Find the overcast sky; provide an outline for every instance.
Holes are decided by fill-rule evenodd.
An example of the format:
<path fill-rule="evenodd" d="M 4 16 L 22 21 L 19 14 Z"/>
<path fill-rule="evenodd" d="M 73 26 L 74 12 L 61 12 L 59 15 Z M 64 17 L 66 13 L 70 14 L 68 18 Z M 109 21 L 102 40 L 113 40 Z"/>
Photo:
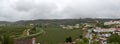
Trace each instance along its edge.
<path fill-rule="evenodd" d="M 0 0 L 0 21 L 11 21 L 26 20 L 42 19 L 62 19 L 77 18 L 120 18 L 120 0 Z"/>

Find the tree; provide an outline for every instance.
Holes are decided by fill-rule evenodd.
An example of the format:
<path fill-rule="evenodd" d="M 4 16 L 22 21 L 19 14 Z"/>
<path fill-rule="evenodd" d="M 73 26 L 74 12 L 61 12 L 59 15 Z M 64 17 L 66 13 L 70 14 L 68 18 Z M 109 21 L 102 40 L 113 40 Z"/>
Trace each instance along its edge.
<path fill-rule="evenodd" d="M 79 41 L 75 41 L 77 42 L 74 44 L 85 44 L 83 40 Z"/>
<path fill-rule="evenodd" d="M 95 25 L 98 27 L 103 27 L 104 25 L 104 23 L 102 22 L 98 23 Z"/>
<path fill-rule="evenodd" d="M 86 38 L 81 39 L 85 42 L 89 42 L 90 41 Z"/>
<path fill-rule="evenodd" d="M 69 38 L 66 38 L 66 42 L 72 42 L 72 38 L 71 37 L 67 37 Z"/>
<path fill-rule="evenodd" d="M 13 39 L 8 35 L 5 35 L 1 36 L 1 38 L 2 44 L 13 44 Z"/>
<path fill-rule="evenodd" d="M 108 43 L 120 44 L 120 36 L 117 34 L 113 34 L 108 38 L 107 42 L 108 40 Z"/>
<path fill-rule="evenodd" d="M 97 41 L 95 41 L 91 44 L 101 44 Z"/>
<path fill-rule="evenodd" d="M 78 37 L 81 39 L 84 37 L 81 35 Z"/>
<path fill-rule="evenodd" d="M 78 41 L 77 40 L 75 44 L 88 44 L 89 40 L 86 38 L 82 38 L 82 39 Z"/>
<path fill-rule="evenodd" d="M 34 26 L 31 30 L 37 31 L 36 30 L 36 26 Z"/>

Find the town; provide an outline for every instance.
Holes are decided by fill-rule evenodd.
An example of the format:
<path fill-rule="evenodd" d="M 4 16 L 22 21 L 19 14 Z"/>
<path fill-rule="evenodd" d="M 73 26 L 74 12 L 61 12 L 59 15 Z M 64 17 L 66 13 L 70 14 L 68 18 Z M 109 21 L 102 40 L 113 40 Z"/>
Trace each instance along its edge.
<path fill-rule="evenodd" d="M 0 44 L 120 44 L 120 0 L 0 0 Z"/>

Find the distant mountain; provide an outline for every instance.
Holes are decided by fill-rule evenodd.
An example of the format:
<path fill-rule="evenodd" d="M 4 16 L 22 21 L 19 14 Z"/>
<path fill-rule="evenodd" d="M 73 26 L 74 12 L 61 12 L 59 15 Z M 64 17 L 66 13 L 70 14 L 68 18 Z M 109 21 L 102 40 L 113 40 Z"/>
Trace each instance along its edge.
<path fill-rule="evenodd" d="M 67 24 L 71 24 L 84 23 L 90 23 L 101 22 L 105 22 L 113 20 L 113 21 L 116 20 L 120 20 L 120 19 L 103 19 L 95 18 L 97 19 L 90 18 L 87 18 L 83 19 L 44 19 L 32 20 L 28 20 L 18 21 L 14 23 L 21 24 L 31 24 L 29 23 L 38 24 L 50 24 L 54 25 Z"/>
<path fill-rule="evenodd" d="M 0 21 L 0 24 L 11 24 L 13 22 L 4 21 Z"/>
<path fill-rule="evenodd" d="M 107 19 L 93 18 L 85 18 L 83 19 L 45 19 L 31 20 L 23 20 L 14 22 L 0 21 L 0 24 L 22 24 L 26 25 L 27 24 L 32 24 L 30 23 L 35 24 L 42 24 L 40 25 L 44 24 L 57 25 L 64 24 L 65 25 L 70 24 L 70 25 L 74 24 L 83 23 L 90 23 L 103 22 L 109 21 L 114 20 L 112 21 L 116 20 L 120 20 L 120 19 Z"/>

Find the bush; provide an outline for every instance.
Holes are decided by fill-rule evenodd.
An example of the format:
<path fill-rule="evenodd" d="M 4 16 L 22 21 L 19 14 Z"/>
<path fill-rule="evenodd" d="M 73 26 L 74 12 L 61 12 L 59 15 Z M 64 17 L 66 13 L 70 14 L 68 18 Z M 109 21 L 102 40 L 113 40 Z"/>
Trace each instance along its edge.
<path fill-rule="evenodd" d="M 118 34 L 114 34 L 110 36 L 107 41 L 109 42 L 107 43 L 116 43 L 120 44 L 120 36 Z"/>
<path fill-rule="evenodd" d="M 67 37 L 69 38 L 66 38 L 66 42 L 72 42 L 72 38 L 71 37 Z"/>

